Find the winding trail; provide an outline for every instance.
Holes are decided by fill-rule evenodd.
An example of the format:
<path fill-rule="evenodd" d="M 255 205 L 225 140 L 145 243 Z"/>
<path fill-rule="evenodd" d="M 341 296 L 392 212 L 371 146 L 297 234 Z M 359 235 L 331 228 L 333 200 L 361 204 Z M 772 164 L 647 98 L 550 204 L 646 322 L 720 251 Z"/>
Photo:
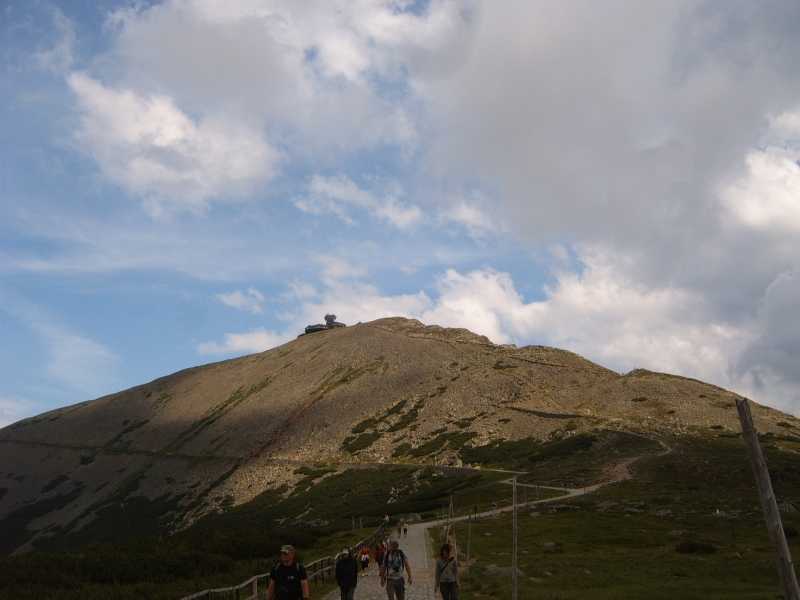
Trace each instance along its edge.
<path fill-rule="evenodd" d="M 447 518 L 408 525 L 408 536 L 397 538 L 409 561 L 413 576 L 413 583 L 406 586 L 406 600 L 435 600 L 433 570 L 434 562 L 429 553 L 428 529 L 448 524 Z M 567 488 L 517 483 L 518 487 L 535 488 L 559 491 L 564 493 L 557 496 L 517 504 L 518 509 L 561 501 L 593 493 L 608 485 L 633 478 L 631 466 L 641 459 L 648 457 L 662 457 L 672 452 L 672 448 L 660 439 L 646 438 L 658 442 L 662 447 L 662 452 L 654 454 L 645 454 L 625 459 L 617 463 L 607 471 L 608 477 L 604 481 L 581 488 Z M 365 576 L 360 578 L 355 595 L 355 600 L 383 600 L 387 597 L 385 590 L 380 584 L 377 567 L 373 564 Z M 489 517 L 513 511 L 513 505 L 503 507 L 478 513 L 474 516 L 480 518 Z M 325 596 L 323 600 L 340 600 L 338 589 Z M 470 519 L 470 515 L 451 518 L 450 523 L 466 521 Z M 501 482 L 509 485 L 513 483 L 512 478 Z"/>

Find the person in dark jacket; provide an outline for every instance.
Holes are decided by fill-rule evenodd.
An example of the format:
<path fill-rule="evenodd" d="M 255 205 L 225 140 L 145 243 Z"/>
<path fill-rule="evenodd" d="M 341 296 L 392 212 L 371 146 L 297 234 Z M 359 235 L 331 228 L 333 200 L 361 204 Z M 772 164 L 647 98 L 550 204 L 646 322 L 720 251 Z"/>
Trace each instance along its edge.
<path fill-rule="evenodd" d="M 310 591 L 305 567 L 297 560 L 295 548 L 291 545 L 283 545 L 281 549 L 279 562 L 274 566 L 270 574 L 270 580 L 267 592 L 267 600 L 310 600 Z"/>
<path fill-rule="evenodd" d="M 354 600 L 354 594 L 358 581 L 358 564 L 355 558 L 352 554 L 349 549 L 345 549 L 338 557 L 335 567 L 336 580 L 340 590 L 341 596 L 341 600 Z"/>

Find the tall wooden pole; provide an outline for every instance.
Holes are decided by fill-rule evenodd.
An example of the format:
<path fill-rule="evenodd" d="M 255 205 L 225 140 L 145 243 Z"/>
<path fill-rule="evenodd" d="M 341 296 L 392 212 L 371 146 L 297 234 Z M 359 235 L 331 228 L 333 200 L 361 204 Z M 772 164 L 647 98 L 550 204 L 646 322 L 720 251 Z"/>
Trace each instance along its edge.
<path fill-rule="evenodd" d="M 777 554 L 777 565 L 785 600 L 800 600 L 800 590 L 793 565 L 790 552 L 783 529 L 781 518 L 772 486 L 767 466 L 753 422 L 749 404 L 746 399 L 736 399 L 736 404 L 755 479 L 758 487 L 759 496 L 769 535 Z"/>
<path fill-rule="evenodd" d="M 513 541 L 512 548 L 512 600 L 518 600 L 518 527 L 517 504 L 517 478 L 515 475 L 513 479 L 512 504 L 513 509 L 512 514 Z"/>
<path fill-rule="evenodd" d="M 471 538 L 472 522 L 473 518 L 471 515 L 468 521 L 467 543 L 466 560 L 467 565 L 469 565 L 470 558 L 471 544 Z"/>

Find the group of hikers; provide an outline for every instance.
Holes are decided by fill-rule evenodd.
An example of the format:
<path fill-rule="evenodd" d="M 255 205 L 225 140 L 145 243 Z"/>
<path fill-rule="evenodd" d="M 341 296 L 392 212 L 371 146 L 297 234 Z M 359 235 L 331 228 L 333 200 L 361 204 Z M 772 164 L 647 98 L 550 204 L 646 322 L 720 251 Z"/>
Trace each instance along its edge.
<path fill-rule="evenodd" d="M 382 542 L 373 547 L 362 546 L 354 552 L 346 548 L 337 556 L 335 568 L 335 578 L 340 590 L 341 600 L 355 600 L 355 593 L 360 577 L 367 577 L 370 561 L 374 559 L 377 564 L 381 587 L 385 588 L 388 600 L 405 600 L 406 575 L 408 585 L 412 585 L 413 580 L 411 564 L 401 548 L 397 539 L 393 539 L 386 544 Z M 271 569 L 267 600 L 310 600 L 310 592 L 306 570 L 297 559 L 294 547 L 287 545 L 281 548 L 280 561 Z M 441 548 L 435 569 L 435 589 L 441 594 L 442 600 L 458 600 L 458 565 L 450 544 L 445 543 Z"/>

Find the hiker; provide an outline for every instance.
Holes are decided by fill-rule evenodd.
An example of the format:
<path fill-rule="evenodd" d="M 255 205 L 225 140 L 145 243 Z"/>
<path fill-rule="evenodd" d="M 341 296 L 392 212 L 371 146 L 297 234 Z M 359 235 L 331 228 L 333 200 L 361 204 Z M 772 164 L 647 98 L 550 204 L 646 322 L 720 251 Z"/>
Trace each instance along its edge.
<path fill-rule="evenodd" d="M 406 524 L 404 524 L 403 527 L 403 536 L 406 537 L 407 537 L 408 533 L 408 528 Z"/>
<path fill-rule="evenodd" d="M 404 567 L 408 576 L 408 584 L 412 585 L 412 575 L 410 563 L 402 550 L 400 550 L 398 541 L 393 539 L 390 543 L 389 548 L 383 560 L 380 570 L 381 585 L 386 587 L 388 600 L 405 600 L 405 582 L 403 572 Z"/>
<path fill-rule="evenodd" d="M 361 548 L 360 556 L 361 568 L 362 572 L 362 576 L 365 576 L 367 574 L 366 572 L 369 566 L 370 558 L 369 547 L 365 546 Z"/>
<path fill-rule="evenodd" d="M 335 574 L 337 583 L 340 589 L 341 600 L 354 600 L 354 594 L 358 580 L 358 564 L 350 549 L 344 549 L 337 559 L 335 567 Z"/>
<path fill-rule="evenodd" d="M 434 590 L 438 590 L 441 594 L 443 600 L 458 600 L 458 565 L 455 557 L 451 555 L 452 551 L 450 544 L 446 543 L 440 548 L 440 555 L 436 562 Z"/>
<path fill-rule="evenodd" d="M 376 545 L 374 553 L 375 559 L 376 564 L 380 566 L 382 564 L 385 551 L 385 544 L 382 542 L 380 542 Z"/>
<path fill-rule="evenodd" d="M 295 548 L 289 544 L 281 547 L 279 561 L 270 572 L 270 580 L 267 592 L 267 600 L 308 600 L 311 596 L 305 567 L 297 561 Z"/>

